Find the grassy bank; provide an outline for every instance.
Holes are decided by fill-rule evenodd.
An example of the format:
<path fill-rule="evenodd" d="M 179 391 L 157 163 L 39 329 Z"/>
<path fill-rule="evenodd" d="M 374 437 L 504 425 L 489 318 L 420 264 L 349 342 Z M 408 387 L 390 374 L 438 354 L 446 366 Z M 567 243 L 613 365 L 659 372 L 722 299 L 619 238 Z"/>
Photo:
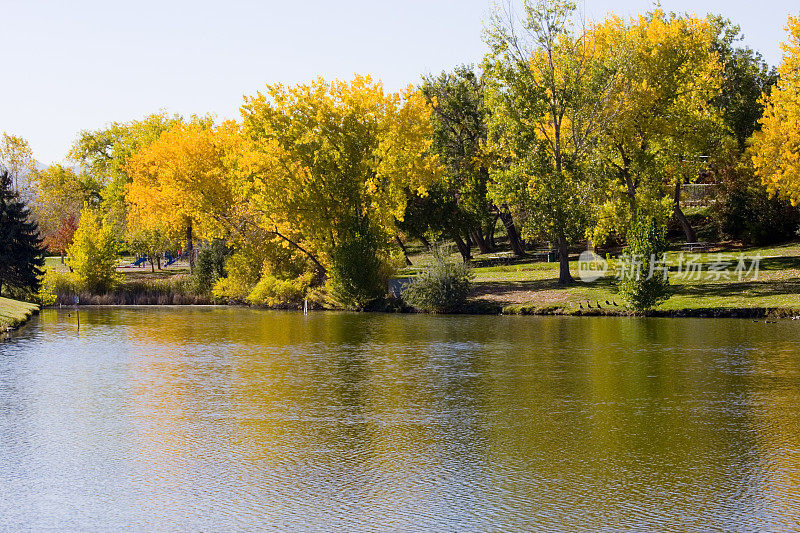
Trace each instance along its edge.
<path fill-rule="evenodd" d="M 38 313 L 39 309 L 37 305 L 10 299 L 0 297 L 0 334 L 8 329 L 14 329 L 25 323 L 33 314 Z"/>
<path fill-rule="evenodd" d="M 673 295 L 651 313 L 660 316 L 800 316 L 800 241 L 780 246 L 752 248 L 728 245 L 714 248 L 707 252 L 692 255 L 693 262 L 703 266 L 701 275 L 688 278 L 679 270 L 680 250 L 671 251 L 667 256 Z M 501 312 L 511 314 L 622 315 L 630 313 L 617 292 L 614 261 L 605 276 L 589 284 L 579 281 L 577 260 L 570 263 L 576 283 L 567 287 L 558 285 L 558 264 L 515 259 L 508 256 L 487 254 L 475 258 L 473 287 L 465 312 Z M 721 259 L 730 261 L 733 270 L 742 254 L 748 264 L 757 259 L 759 263 L 758 277 L 751 276 L 740 281 L 735 274 L 729 278 L 708 272 L 707 268 Z M 427 257 L 422 254 L 411 257 L 416 266 L 424 265 Z"/>
<path fill-rule="evenodd" d="M 81 289 L 69 276 L 67 268 L 61 264 L 59 258 L 47 258 L 47 268 L 56 273 L 47 277 L 47 283 L 55 299 L 54 305 L 74 305 L 76 297 L 81 305 L 202 305 L 215 303 L 210 294 L 202 294 L 197 291 L 194 283 L 190 276 L 188 265 L 178 265 L 160 270 L 151 271 L 150 267 L 142 268 L 122 268 L 118 270 L 121 280 L 113 290 L 99 294 Z"/>
<path fill-rule="evenodd" d="M 800 241 L 779 246 L 752 248 L 731 245 L 719 246 L 703 253 L 691 254 L 692 261 L 702 266 L 701 275 L 686 277 L 681 270 L 681 252 L 677 249 L 667 253 L 669 272 L 673 295 L 650 313 L 657 316 L 735 316 L 739 317 L 800 316 Z M 571 261 L 571 271 L 577 282 L 567 287 L 558 285 L 558 264 L 516 259 L 506 253 L 477 255 L 473 262 L 474 281 L 470 296 L 460 313 L 550 314 L 586 316 L 631 314 L 617 292 L 616 281 L 618 265 L 612 260 L 605 276 L 591 283 L 579 281 L 577 261 Z M 119 269 L 124 279 L 118 288 L 108 294 L 91 294 L 74 291 L 68 286 L 59 287 L 56 293 L 60 304 L 72 306 L 77 295 L 82 305 L 204 304 L 217 303 L 209 295 L 197 294 L 193 289 L 187 265 L 175 265 L 167 269 L 151 272 L 149 267 L 142 269 Z M 730 262 L 729 268 L 734 268 L 741 256 L 749 263 L 758 259 L 758 275 L 739 280 L 735 274 L 718 276 L 707 269 L 722 259 Z M 414 265 L 401 272 L 401 276 L 413 275 L 428 262 L 429 256 L 420 248 L 411 257 Z M 380 310 L 397 310 L 403 306 L 394 305 L 386 308 L 377 306 Z M 48 266 L 59 269 L 60 265 L 55 258 Z M 691 255 L 684 253 L 684 260 Z"/>

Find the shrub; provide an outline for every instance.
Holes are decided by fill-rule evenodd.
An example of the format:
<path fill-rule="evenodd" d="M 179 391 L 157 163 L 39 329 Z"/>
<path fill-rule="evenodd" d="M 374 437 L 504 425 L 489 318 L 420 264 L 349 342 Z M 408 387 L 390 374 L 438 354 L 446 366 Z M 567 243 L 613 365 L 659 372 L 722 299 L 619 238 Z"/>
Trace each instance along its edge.
<path fill-rule="evenodd" d="M 643 311 L 652 307 L 669 298 L 670 294 L 669 278 L 664 276 L 663 271 L 656 270 L 654 262 L 662 260 L 663 255 L 667 248 L 666 239 L 666 224 L 655 216 L 646 214 L 645 210 L 639 210 L 637 216 L 628 232 L 628 245 L 629 266 L 636 265 L 640 270 L 627 272 L 618 283 L 619 292 L 632 308 L 638 311 Z"/>
<path fill-rule="evenodd" d="M 84 289 L 94 293 L 104 293 L 110 291 L 119 283 L 120 277 L 117 270 L 119 247 L 113 227 L 94 210 L 86 207 L 82 210 L 80 222 L 73 238 L 73 242 L 67 250 L 67 264 L 74 273 L 75 280 Z"/>
<path fill-rule="evenodd" d="M 223 240 L 219 239 L 214 239 L 200 250 L 198 254 L 195 268 L 193 274 L 195 288 L 198 292 L 206 294 L 212 291 L 212 288 L 217 280 L 226 276 L 227 274 L 225 266 L 227 260 L 232 254 L 231 250 Z"/>
<path fill-rule="evenodd" d="M 740 240 L 748 244 L 763 245 L 791 240 L 795 237 L 800 223 L 800 211 L 787 200 L 774 197 L 770 198 L 765 186 L 759 184 L 742 180 L 724 182 L 713 211 L 713 215 L 721 233 L 726 237 Z"/>
<path fill-rule="evenodd" d="M 285 280 L 279 279 L 272 275 L 266 274 L 260 280 L 247 298 L 247 301 L 255 305 L 264 305 L 272 307 L 274 306 L 293 303 L 298 303 L 302 301 L 312 281 L 313 277 L 313 273 L 307 273 L 297 278 L 289 280 Z"/>
<path fill-rule="evenodd" d="M 64 293 L 73 289 L 69 279 L 68 274 L 62 273 L 52 269 L 49 269 L 44 272 L 39 290 L 35 297 L 35 303 L 44 306 L 56 304 L 59 292 Z"/>
<path fill-rule="evenodd" d="M 332 251 L 328 282 L 331 295 L 341 304 L 348 308 L 363 309 L 366 305 L 380 297 L 385 295 L 388 281 L 387 270 L 381 257 L 377 238 L 368 228 L 356 232 Z"/>
<path fill-rule="evenodd" d="M 451 312 L 455 310 L 465 302 L 470 289 L 472 274 L 471 270 L 467 264 L 451 259 L 445 247 L 434 247 L 431 264 L 419 274 L 408 286 L 403 293 L 403 299 L 411 306 L 431 312 Z"/>

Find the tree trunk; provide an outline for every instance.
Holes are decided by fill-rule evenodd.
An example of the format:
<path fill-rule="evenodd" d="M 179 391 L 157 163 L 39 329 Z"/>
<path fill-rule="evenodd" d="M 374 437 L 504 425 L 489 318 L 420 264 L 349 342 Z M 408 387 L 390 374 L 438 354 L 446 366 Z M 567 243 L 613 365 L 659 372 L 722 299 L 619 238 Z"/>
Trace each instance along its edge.
<path fill-rule="evenodd" d="M 562 233 L 558 239 L 559 267 L 559 285 L 567 285 L 574 282 L 569 269 L 569 255 L 568 244 L 566 238 Z"/>
<path fill-rule="evenodd" d="M 154 260 L 150 255 L 148 258 L 148 262 L 150 263 L 151 267 L 151 272 L 155 272 Z"/>
<path fill-rule="evenodd" d="M 506 229 L 511 247 L 515 255 L 520 258 L 525 257 L 525 253 L 520 236 L 515 226 L 512 215 L 505 210 L 501 210 L 499 215 Z"/>
<path fill-rule="evenodd" d="M 465 242 L 458 233 L 457 231 L 452 231 L 452 237 L 455 242 L 464 262 L 467 263 L 472 259 L 470 249 Z"/>
<path fill-rule="evenodd" d="M 688 219 L 680 208 L 680 196 L 682 183 L 679 179 L 676 183 L 674 198 L 674 213 L 681 225 L 685 234 L 687 242 L 692 243 L 697 241 L 696 234 L 691 225 Z"/>
<path fill-rule="evenodd" d="M 465 231 L 465 237 L 464 241 L 467 248 L 471 250 L 473 243 L 469 231 Z"/>
<path fill-rule="evenodd" d="M 427 239 L 424 235 L 420 235 L 419 238 L 419 239 L 426 248 L 430 248 L 431 246 L 430 242 Z"/>
<path fill-rule="evenodd" d="M 497 247 L 495 236 L 497 222 L 500 216 L 499 214 L 495 214 L 492 219 L 492 222 L 490 223 L 489 230 L 487 234 L 487 240 L 489 245 L 492 249 L 496 249 Z"/>
<path fill-rule="evenodd" d="M 476 243 L 478 247 L 481 254 L 491 253 L 491 250 L 488 245 L 481 232 L 480 227 L 479 229 L 470 231 L 471 240 Z"/>
<path fill-rule="evenodd" d="M 409 258 L 408 255 L 407 250 L 399 235 L 395 235 L 395 239 L 398 244 L 400 247 L 404 255 L 405 261 L 407 266 L 412 266 L 413 264 Z"/>
<path fill-rule="evenodd" d="M 161 260 L 161 256 L 159 253 L 156 257 L 157 262 L 158 270 L 162 270 Z"/>
<path fill-rule="evenodd" d="M 188 219 L 186 227 L 186 245 L 189 261 L 190 271 L 193 272 L 195 265 L 194 249 L 193 248 L 192 222 L 191 219 Z"/>

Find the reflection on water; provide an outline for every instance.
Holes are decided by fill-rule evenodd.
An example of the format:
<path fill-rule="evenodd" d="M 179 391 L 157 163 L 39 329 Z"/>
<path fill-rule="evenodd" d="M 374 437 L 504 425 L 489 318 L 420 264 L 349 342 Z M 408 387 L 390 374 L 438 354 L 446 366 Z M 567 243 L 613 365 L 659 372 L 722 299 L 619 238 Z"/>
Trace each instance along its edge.
<path fill-rule="evenodd" d="M 308 315 L 221 308 L 147 308 L 82 310 L 79 333 L 73 312 L 48 310 L 0 351 L 0 529 L 116 530 L 355 529 L 403 530 L 660 529 L 791 529 L 800 527 L 800 332 L 796 323 L 763 324 L 749 321 L 598 319 L 514 317 L 443 317 L 318 313 Z"/>

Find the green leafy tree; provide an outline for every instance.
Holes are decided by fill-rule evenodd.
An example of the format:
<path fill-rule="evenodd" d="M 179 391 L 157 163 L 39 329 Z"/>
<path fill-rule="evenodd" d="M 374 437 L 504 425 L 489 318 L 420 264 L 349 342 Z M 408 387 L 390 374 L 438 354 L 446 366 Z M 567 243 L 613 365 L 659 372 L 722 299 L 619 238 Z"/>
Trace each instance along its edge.
<path fill-rule="evenodd" d="M 13 189 L 12 177 L 6 172 L 0 172 L 0 296 L 5 288 L 34 292 L 38 290 L 44 264 L 44 251 L 36 222 L 31 220 L 30 212 Z"/>
<path fill-rule="evenodd" d="M 79 225 L 74 235 L 72 244 L 67 251 L 67 264 L 72 271 L 76 281 L 80 286 L 93 293 L 102 293 L 110 291 L 118 284 L 120 276 L 117 271 L 119 245 L 113 225 L 104 219 L 96 209 L 86 207 L 82 210 Z"/>
<path fill-rule="evenodd" d="M 719 93 L 713 97 L 712 102 L 720 111 L 725 125 L 736 141 L 740 152 L 744 152 L 749 138 L 760 128 L 759 122 L 764 110 L 764 103 L 760 97 L 767 92 L 777 83 L 778 78 L 777 71 L 766 63 L 760 54 L 748 47 L 737 46 L 743 39 L 739 26 L 720 16 L 711 16 L 711 22 L 716 34 L 711 48 L 717 55 L 722 66 L 722 77 Z"/>
<path fill-rule="evenodd" d="M 635 311 L 645 311 L 668 299 L 670 295 L 670 288 L 668 274 L 663 258 L 667 249 L 666 236 L 666 224 L 652 215 L 650 210 L 643 208 L 637 214 L 628 234 L 627 258 L 622 263 L 625 271 L 618 285 L 620 294 Z"/>
<path fill-rule="evenodd" d="M 367 225 L 363 223 L 363 227 L 347 231 L 350 236 L 331 251 L 331 265 L 328 283 L 331 293 L 335 299 L 346 307 L 350 308 L 361 309 L 370 302 L 386 294 L 388 277 L 385 273 L 382 246 L 375 232 L 370 229 Z"/>
<path fill-rule="evenodd" d="M 761 245 L 789 240 L 794 237 L 800 223 L 800 212 L 786 198 L 770 197 L 767 189 L 755 172 L 751 158 L 747 151 L 747 140 L 761 128 L 759 121 L 764 111 L 764 102 L 760 96 L 771 91 L 778 79 L 777 71 L 766 64 L 758 53 L 749 48 L 736 45 L 742 40 L 739 27 L 720 17 L 712 17 L 712 23 L 717 29 L 714 47 L 723 67 L 720 93 L 713 99 L 713 103 L 720 111 L 729 137 L 707 149 L 710 155 L 707 174 L 715 179 L 718 188 L 712 211 L 712 216 L 723 237 Z"/>
<path fill-rule="evenodd" d="M 223 239 L 213 239 L 208 244 L 199 250 L 196 266 L 192 274 L 196 286 L 199 292 L 210 293 L 217 280 L 221 278 L 225 278 L 228 274 L 226 270 L 226 263 L 228 259 L 232 254 L 232 250 Z"/>
<path fill-rule="evenodd" d="M 69 152 L 69 157 L 82 166 L 94 181 L 102 185 L 102 202 L 101 209 L 116 227 L 119 234 L 123 234 L 126 226 L 126 187 L 131 181 L 127 166 L 129 157 L 158 140 L 162 133 L 183 122 L 183 117 L 162 112 L 146 116 L 140 120 L 133 120 L 126 122 L 114 122 L 102 129 L 91 131 L 82 131 Z"/>
<path fill-rule="evenodd" d="M 493 230 L 498 217 L 502 219 L 506 227 L 512 249 L 518 257 L 524 255 L 522 244 L 512 218 L 506 207 L 497 208 L 488 196 L 487 186 L 489 179 L 488 165 L 483 150 L 487 137 L 487 109 L 484 102 L 485 88 L 483 82 L 470 66 L 460 66 L 451 73 L 444 72 L 437 77 L 430 76 L 425 78 L 421 90 L 431 105 L 433 112 L 433 138 L 432 151 L 438 155 L 446 170 L 442 180 L 441 193 L 454 200 L 456 210 L 450 209 L 449 202 L 440 202 L 431 194 L 430 207 L 444 206 L 445 210 L 431 220 L 440 220 L 442 224 L 438 229 L 448 237 L 453 237 L 464 259 L 468 259 L 469 251 L 464 242 L 475 242 L 482 254 L 491 251 Z"/>
<path fill-rule="evenodd" d="M 720 93 L 722 68 L 714 48 L 718 28 L 709 19 L 669 14 L 657 9 L 627 21 L 615 16 L 609 17 L 591 30 L 601 57 L 614 64 L 621 82 L 614 98 L 618 104 L 616 116 L 602 131 L 599 151 L 604 168 L 602 174 L 610 178 L 604 188 L 608 198 L 601 210 L 593 240 L 600 243 L 608 237 L 602 230 L 615 227 L 622 236 L 634 222 L 634 214 L 640 211 L 640 204 L 657 205 L 659 200 L 672 200 L 672 209 L 684 230 L 688 241 L 697 239 L 678 202 L 681 183 L 699 178 L 698 160 L 709 148 L 709 140 L 719 140 L 725 130 L 719 111 L 711 102 Z M 616 220 L 610 225 L 608 219 Z"/>
<path fill-rule="evenodd" d="M 491 50 L 483 62 L 488 84 L 487 101 L 490 111 L 488 148 L 497 162 L 492 171 L 492 196 L 498 205 L 509 205 L 522 226 L 524 235 L 546 238 L 557 246 L 560 258 L 559 284 L 573 283 L 569 269 L 569 245 L 583 237 L 591 211 L 593 184 L 585 163 L 591 161 L 597 136 L 615 117 L 616 71 L 606 58 L 599 56 L 592 35 L 583 29 L 576 29 L 574 2 L 558 0 L 524 0 L 522 13 L 496 11 L 485 37 Z"/>

